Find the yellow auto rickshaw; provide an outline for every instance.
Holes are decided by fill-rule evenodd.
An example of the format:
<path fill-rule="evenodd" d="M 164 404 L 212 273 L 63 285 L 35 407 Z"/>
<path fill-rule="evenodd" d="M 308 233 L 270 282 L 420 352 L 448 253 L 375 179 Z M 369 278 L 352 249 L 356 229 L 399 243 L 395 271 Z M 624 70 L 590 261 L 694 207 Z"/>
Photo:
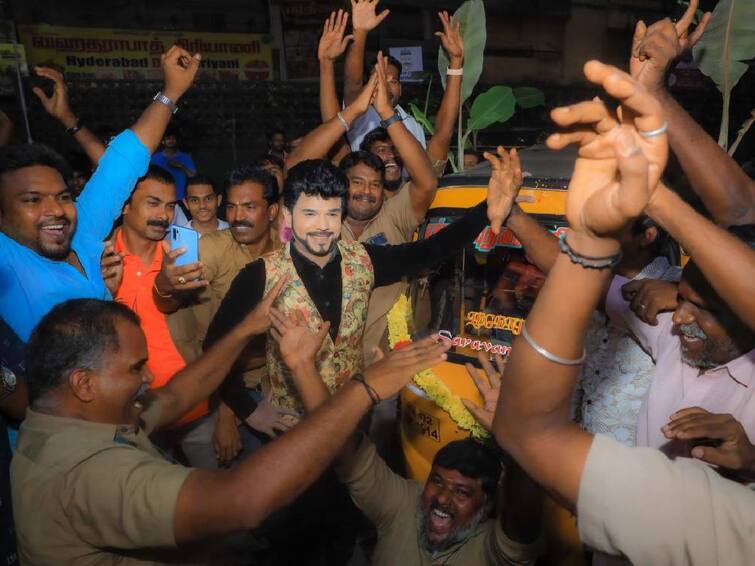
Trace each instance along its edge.
<path fill-rule="evenodd" d="M 463 365 L 468 362 L 478 367 L 477 355 L 478 351 L 507 354 L 546 277 L 530 261 L 512 231 L 505 229 L 496 237 L 488 226 L 470 245 L 422 279 L 412 284 L 411 293 L 416 336 L 438 331 L 454 342 L 447 361 L 433 368 L 433 373 L 453 394 L 482 404 L 482 399 Z M 469 436 L 470 431 L 459 424 L 416 384 L 410 383 L 401 394 L 400 436 L 408 476 L 422 483 L 427 479 L 435 453 L 446 443 Z M 566 192 L 576 156 L 575 151 L 554 152 L 542 145 L 520 150 L 524 180 L 520 195 L 531 202 L 521 202 L 520 207 L 556 235 L 566 230 L 565 210 Z M 490 174 L 490 164 L 484 162 L 475 168 L 456 174 L 446 175 L 440 181 L 436 197 L 419 230 L 419 239 L 428 238 L 485 198 Z M 549 500 L 546 504 L 546 525 L 549 541 L 548 564 L 583 564 L 584 559 L 576 528 L 576 519 L 567 511 Z"/>

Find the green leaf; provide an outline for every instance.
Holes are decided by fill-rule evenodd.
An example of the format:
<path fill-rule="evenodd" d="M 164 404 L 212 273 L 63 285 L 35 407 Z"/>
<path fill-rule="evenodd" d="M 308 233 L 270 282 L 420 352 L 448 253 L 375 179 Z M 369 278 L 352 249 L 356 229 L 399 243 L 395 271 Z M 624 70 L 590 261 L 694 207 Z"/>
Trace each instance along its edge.
<path fill-rule="evenodd" d="M 513 89 L 513 93 L 517 104 L 524 109 L 532 108 L 536 106 L 540 106 L 545 104 L 545 95 L 540 89 L 533 87 L 518 87 Z"/>
<path fill-rule="evenodd" d="M 461 32 L 464 43 L 464 57 L 461 102 L 467 100 L 471 94 L 479 79 L 483 68 L 484 52 L 486 41 L 486 17 L 484 5 L 482 0 L 466 0 L 453 15 L 453 22 L 461 22 Z M 441 44 L 438 55 L 438 67 L 444 89 L 446 85 L 446 73 L 449 61 Z"/>
<path fill-rule="evenodd" d="M 751 0 L 719 0 L 703 35 L 693 49 L 695 59 L 701 71 L 713 80 L 723 95 L 724 105 L 719 143 L 726 148 L 728 140 L 728 121 L 730 93 L 747 69 L 747 64 L 742 62 L 751 59 L 755 54 L 755 2 Z"/>
<path fill-rule="evenodd" d="M 417 122 L 431 135 L 435 135 L 435 129 L 433 124 L 427 116 L 414 103 L 410 103 L 409 105 L 412 115 Z"/>
<path fill-rule="evenodd" d="M 467 124 L 468 130 L 481 130 L 491 125 L 496 122 L 505 122 L 514 114 L 516 101 L 512 90 L 509 86 L 493 86 L 485 92 L 477 96 L 472 105 Z"/>

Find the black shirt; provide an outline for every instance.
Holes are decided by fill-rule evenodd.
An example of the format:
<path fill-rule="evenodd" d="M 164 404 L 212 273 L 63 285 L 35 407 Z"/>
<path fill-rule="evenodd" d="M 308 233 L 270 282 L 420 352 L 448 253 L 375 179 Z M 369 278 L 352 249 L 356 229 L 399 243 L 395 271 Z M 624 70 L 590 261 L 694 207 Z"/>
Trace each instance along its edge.
<path fill-rule="evenodd" d="M 404 277 L 417 276 L 457 251 L 476 237 L 488 223 L 486 201 L 469 210 L 458 220 L 426 240 L 393 246 L 362 244 L 370 257 L 374 272 L 374 287 L 380 287 L 400 281 Z M 210 325 L 204 343 L 204 349 L 208 348 L 238 324 L 257 304 L 263 296 L 266 279 L 264 260 L 258 259 L 242 269 L 234 280 Z M 342 288 L 341 259 L 340 253 L 336 252 L 328 263 L 322 268 L 301 255 L 292 242 L 290 248 L 294 266 L 323 320 L 331 321 L 330 333 L 333 338 L 337 336 L 341 315 Z M 240 369 L 234 367 L 219 390 L 222 399 L 240 419 L 245 420 L 256 408 L 256 403 L 245 391 L 245 387 Z"/>

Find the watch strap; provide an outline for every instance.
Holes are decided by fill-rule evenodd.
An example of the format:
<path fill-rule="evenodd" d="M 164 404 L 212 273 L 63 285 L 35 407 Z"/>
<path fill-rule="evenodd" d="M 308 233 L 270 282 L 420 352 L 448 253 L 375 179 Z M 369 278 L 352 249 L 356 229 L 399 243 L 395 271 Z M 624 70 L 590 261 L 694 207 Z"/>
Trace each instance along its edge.
<path fill-rule="evenodd" d="M 381 120 L 380 125 L 382 128 L 386 129 L 391 125 L 397 122 L 402 121 L 402 117 L 397 113 L 394 113 L 393 116 L 392 116 L 385 120 Z"/>
<path fill-rule="evenodd" d="M 171 109 L 172 114 L 176 114 L 178 107 L 171 99 L 166 96 L 160 91 L 158 91 L 153 98 L 153 101 L 157 101 L 167 106 Z"/>

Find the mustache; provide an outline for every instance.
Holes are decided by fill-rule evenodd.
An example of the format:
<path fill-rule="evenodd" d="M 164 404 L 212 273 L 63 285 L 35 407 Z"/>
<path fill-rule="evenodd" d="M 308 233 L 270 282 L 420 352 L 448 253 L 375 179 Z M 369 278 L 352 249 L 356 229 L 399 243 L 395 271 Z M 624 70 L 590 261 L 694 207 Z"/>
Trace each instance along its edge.
<path fill-rule="evenodd" d="M 169 224 L 167 221 L 159 220 L 147 220 L 147 225 L 149 226 L 158 227 L 163 229 L 166 230 L 169 228 Z"/>
<path fill-rule="evenodd" d="M 680 333 L 689 337 L 697 338 L 705 341 L 708 337 L 696 324 L 682 324 L 677 327 Z"/>
<path fill-rule="evenodd" d="M 327 231 L 319 231 L 315 232 L 311 232 L 307 233 L 308 238 L 309 237 L 331 237 L 334 235 L 333 232 Z"/>
<path fill-rule="evenodd" d="M 149 389 L 149 384 L 147 383 L 142 383 L 139 389 L 134 397 L 134 399 L 138 399 L 142 397 Z"/>
<path fill-rule="evenodd" d="M 375 196 L 367 194 L 356 194 L 351 197 L 351 200 L 356 201 L 363 201 L 368 203 L 373 204 L 377 203 L 377 199 Z"/>
<path fill-rule="evenodd" d="M 236 221 L 231 224 L 231 228 L 235 228 L 244 227 L 252 229 L 256 226 L 254 224 L 247 221 L 242 220 L 240 221 Z"/>

